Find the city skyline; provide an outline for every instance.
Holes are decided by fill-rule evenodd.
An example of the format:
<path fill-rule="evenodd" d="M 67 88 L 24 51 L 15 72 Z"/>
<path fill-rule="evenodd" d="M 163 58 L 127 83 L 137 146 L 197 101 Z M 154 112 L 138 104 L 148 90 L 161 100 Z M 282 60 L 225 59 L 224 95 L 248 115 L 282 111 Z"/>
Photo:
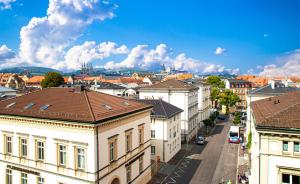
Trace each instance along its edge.
<path fill-rule="evenodd" d="M 255 1 L 243 3 L 236 1 L 226 2 L 222 1 L 206 2 L 200 2 L 192 0 L 187 3 L 183 1 L 162 2 L 158 1 L 142 2 L 133 0 L 124 2 L 117 0 L 108 2 L 92 1 L 78 1 L 74 0 L 66 1 L 45 0 L 37 2 L 20 0 L 0 1 L 0 18 L 2 25 L 0 32 L 0 68 L 15 66 L 44 66 L 67 71 L 78 70 L 83 62 L 91 63 L 95 66 L 110 69 L 132 68 L 155 69 L 160 65 L 173 66 L 177 69 L 200 73 L 228 72 L 235 74 L 245 74 L 249 73 L 267 75 L 300 75 L 300 60 L 299 39 L 300 27 L 298 23 L 300 3 L 295 1 Z"/>

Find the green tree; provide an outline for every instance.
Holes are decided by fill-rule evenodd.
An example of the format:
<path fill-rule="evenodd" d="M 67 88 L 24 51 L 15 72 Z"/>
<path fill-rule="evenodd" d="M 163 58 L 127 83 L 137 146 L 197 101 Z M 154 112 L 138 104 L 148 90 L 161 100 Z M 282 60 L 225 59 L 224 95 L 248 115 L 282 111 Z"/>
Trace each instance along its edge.
<path fill-rule="evenodd" d="M 56 72 L 50 72 L 46 74 L 44 79 L 42 80 L 41 84 L 42 88 L 55 87 L 57 87 L 64 83 L 64 80 L 61 74 Z"/>
<path fill-rule="evenodd" d="M 212 102 L 212 106 L 216 108 L 219 97 L 220 91 L 218 88 L 214 87 L 213 87 L 211 91 L 210 97 Z"/>
<path fill-rule="evenodd" d="M 213 87 L 219 88 L 220 89 L 225 88 L 225 84 L 221 79 L 219 76 L 209 76 L 207 79 L 208 84 L 209 84 Z"/>
<path fill-rule="evenodd" d="M 226 90 L 221 93 L 220 93 L 219 97 L 220 99 L 220 103 L 225 106 L 226 106 L 226 114 L 230 113 L 229 112 L 229 108 L 233 106 L 235 106 L 235 104 L 239 101 L 240 101 L 239 97 L 236 94 L 229 90 Z"/>
<path fill-rule="evenodd" d="M 248 150 L 250 150 L 252 142 L 252 132 L 250 131 L 248 135 L 247 145 L 246 145 Z"/>
<path fill-rule="evenodd" d="M 237 117 L 236 115 L 233 121 L 234 124 L 236 125 L 240 124 L 241 120 L 241 118 L 238 114 Z"/>

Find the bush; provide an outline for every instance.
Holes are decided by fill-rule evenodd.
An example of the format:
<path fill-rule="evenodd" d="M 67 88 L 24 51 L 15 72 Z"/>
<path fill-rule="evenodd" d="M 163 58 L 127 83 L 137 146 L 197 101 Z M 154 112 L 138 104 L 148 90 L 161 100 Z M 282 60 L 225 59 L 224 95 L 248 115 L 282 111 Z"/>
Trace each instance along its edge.
<path fill-rule="evenodd" d="M 234 124 L 237 125 L 241 123 L 241 119 L 240 116 L 235 116 L 234 120 L 233 121 Z"/>
<path fill-rule="evenodd" d="M 250 150 L 252 142 L 252 132 L 250 131 L 248 135 L 247 149 Z"/>

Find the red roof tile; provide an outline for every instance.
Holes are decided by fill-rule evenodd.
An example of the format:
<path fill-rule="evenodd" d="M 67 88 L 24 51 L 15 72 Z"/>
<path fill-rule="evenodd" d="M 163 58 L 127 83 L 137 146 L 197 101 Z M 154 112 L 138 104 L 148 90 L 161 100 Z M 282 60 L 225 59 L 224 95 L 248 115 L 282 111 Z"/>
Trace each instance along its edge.
<path fill-rule="evenodd" d="M 152 106 L 147 105 L 131 100 L 130 101 L 122 98 L 93 91 L 84 90 L 76 93 L 73 88 L 48 88 L 42 90 L 8 100 L 0 101 L 0 115 L 12 115 L 28 117 L 41 118 L 59 120 L 83 122 L 90 122 L 94 123 L 103 121 L 149 108 Z M 35 103 L 31 108 L 25 109 L 23 108 L 30 103 Z M 40 110 L 40 108 L 47 104 L 51 105 L 45 110 Z M 10 104 L 14 103 L 15 102 L 17 103 L 9 108 L 6 107 Z"/>
<path fill-rule="evenodd" d="M 251 107 L 253 111 L 255 120 L 256 121 L 256 125 L 265 127 L 284 128 L 300 128 L 300 92 L 292 92 L 283 95 L 265 99 L 257 101 L 251 103 Z"/>

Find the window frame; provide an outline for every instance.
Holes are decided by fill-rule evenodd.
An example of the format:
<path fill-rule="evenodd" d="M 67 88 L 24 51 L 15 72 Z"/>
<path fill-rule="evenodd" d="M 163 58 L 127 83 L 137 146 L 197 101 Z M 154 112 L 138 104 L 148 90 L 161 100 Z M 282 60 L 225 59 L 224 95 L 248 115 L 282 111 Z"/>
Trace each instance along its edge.
<path fill-rule="evenodd" d="M 24 184 L 28 184 L 28 174 L 23 172 L 21 172 L 21 182 L 19 183 Z"/>
<path fill-rule="evenodd" d="M 13 177 L 12 170 L 13 169 L 7 168 L 6 169 L 6 175 L 5 179 L 6 177 L 5 182 L 7 184 L 12 184 L 13 183 L 13 179 L 12 175 Z"/>
<path fill-rule="evenodd" d="M 28 142 L 29 144 L 28 138 L 22 137 L 20 137 L 20 157 L 23 158 L 27 158 L 28 156 Z M 24 143 L 22 142 L 25 141 Z"/>
<path fill-rule="evenodd" d="M 37 184 L 45 184 L 45 178 L 40 176 L 37 176 Z M 44 180 L 42 181 L 39 180 Z"/>
<path fill-rule="evenodd" d="M 5 135 L 5 154 L 8 155 L 12 155 L 13 151 L 13 136 L 11 135 Z M 7 139 L 11 138 L 10 139 L 10 140 Z"/>
<path fill-rule="evenodd" d="M 61 167 L 66 167 L 67 165 L 67 145 L 63 144 L 58 144 L 58 165 Z M 63 148 L 64 146 L 65 150 L 61 150 L 60 148 Z M 64 163 L 61 163 L 61 161 L 64 161 Z"/>
<path fill-rule="evenodd" d="M 81 147 L 77 147 L 75 148 L 76 150 L 76 169 L 79 170 L 85 170 L 86 168 L 86 148 Z M 82 160 L 82 162 L 81 164 L 79 158 L 83 159 Z M 84 153 L 80 153 L 79 150 L 82 150 L 83 152 Z"/>
<path fill-rule="evenodd" d="M 144 167 L 144 162 L 143 164 L 144 160 L 142 155 L 139 159 L 139 173 L 140 175 L 143 171 Z"/>
<path fill-rule="evenodd" d="M 294 142 L 293 147 L 293 152 L 298 153 L 300 153 L 300 142 Z M 298 150 L 295 149 L 296 145 L 298 146 Z"/>
<path fill-rule="evenodd" d="M 129 131 L 125 131 L 125 152 L 127 153 L 132 151 L 132 131 L 131 130 Z"/>
<path fill-rule="evenodd" d="M 289 147 L 289 142 L 287 141 L 283 141 L 282 144 L 282 151 L 284 152 L 288 152 L 289 150 L 288 145 Z M 285 147 L 285 143 L 287 143 L 287 146 L 285 150 Z"/>
<path fill-rule="evenodd" d="M 45 158 L 45 141 L 43 140 L 36 140 L 36 159 L 37 161 L 41 161 L 44 162 Z M 38 144 L 41 143 L 42 145 L 42 146 Z M 41 151 L 42 154 L 40 154 L 40 149 Z"/>

